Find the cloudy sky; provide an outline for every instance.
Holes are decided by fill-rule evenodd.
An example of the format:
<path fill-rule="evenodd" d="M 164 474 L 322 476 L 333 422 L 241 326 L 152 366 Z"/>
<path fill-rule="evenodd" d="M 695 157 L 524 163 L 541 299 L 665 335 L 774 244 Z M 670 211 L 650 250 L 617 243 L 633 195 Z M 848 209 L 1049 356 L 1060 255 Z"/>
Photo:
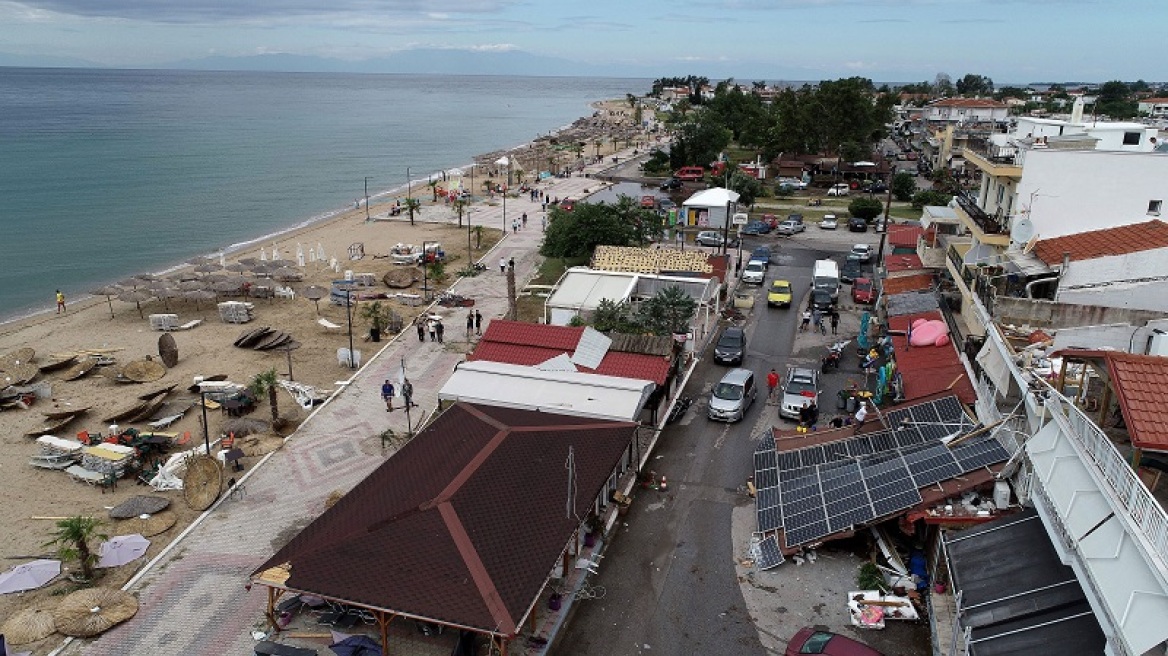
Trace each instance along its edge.
<path fill-rule="evenodd" d="M 1163 33 L 1168 27 L 1168 0 L 671 0 L 239 0 L 0 0 L 0 53 L 30 61 L 58 56 L 112 67 L 152 67 L 206 57 L 283 53 L 355 61 L 384 57 L 401 50 L 425 48 L 523 52 L 600 66 L 614 76 L 696 74 L 744 79 L 805 80 L 860 75 L 879 81 L 921 81 L 945 71 L 955 79 L 968 72 L 989 75 L 998 83 L 1055 80 L 1168 79 Z"/>

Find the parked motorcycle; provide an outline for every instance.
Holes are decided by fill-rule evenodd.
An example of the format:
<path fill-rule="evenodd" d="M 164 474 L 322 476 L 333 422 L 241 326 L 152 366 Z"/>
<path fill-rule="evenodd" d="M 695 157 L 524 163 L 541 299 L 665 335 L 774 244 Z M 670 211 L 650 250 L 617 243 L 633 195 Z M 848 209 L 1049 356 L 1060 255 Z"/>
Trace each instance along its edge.
<path fill-rule="evenodd" d="M 688 396 L 682 396 L 677 400 L 667 416 L 667 423 L 673 423 L 681 418 L 693 403 L 693 399 Z"/>
<path fill-rule="evenodd" d="M 827 373 L 830 368 L 834 368 L 838 370 L 840 362 L 842 358 L 842 353 L 850 340 L 838 341 L 828 347 L 828 351 L 821 360 L 821 373 Z"/>

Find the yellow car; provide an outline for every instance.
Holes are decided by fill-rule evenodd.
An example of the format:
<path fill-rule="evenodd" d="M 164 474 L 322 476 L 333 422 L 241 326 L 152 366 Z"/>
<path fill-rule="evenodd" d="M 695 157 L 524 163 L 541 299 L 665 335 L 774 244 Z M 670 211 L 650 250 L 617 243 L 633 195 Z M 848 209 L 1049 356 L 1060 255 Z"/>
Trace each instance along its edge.
<path fill-rule="evenodd" d="M 792 291 L 790 283 L 785 280 L 774 280 L 768 292 L 767 299 L 768 306 L 776 306 L 786 308 L 790 308 L 792 301 Z"/>

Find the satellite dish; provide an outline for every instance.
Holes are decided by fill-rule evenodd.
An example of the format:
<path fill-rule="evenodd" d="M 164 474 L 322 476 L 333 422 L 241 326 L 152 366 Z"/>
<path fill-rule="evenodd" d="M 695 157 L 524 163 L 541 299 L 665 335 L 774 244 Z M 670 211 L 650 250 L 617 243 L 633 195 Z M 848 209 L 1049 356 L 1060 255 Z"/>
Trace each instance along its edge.
<path fill-rule="evenodd" d="M 1012 223 L 1013 224 L 1010 235 L 1011 241 L 1015 244 L 1025 244 L 1030 241 L 1034 234 L 1034 227 L 1032 222 L 1028 217 L 1024 217 Z"/>

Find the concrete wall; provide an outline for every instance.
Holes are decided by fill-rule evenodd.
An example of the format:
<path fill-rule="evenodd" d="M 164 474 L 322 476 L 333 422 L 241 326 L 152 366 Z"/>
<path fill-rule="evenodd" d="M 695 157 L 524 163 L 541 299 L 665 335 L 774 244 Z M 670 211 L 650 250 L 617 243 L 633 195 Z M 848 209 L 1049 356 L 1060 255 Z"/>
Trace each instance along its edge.
<path fill-rule="evenodd" d="M 1054 336 L 1054 350 L 1069 348 L 1075 348 L 1092 350 L 1109 349 L 1126 352 L 1145 353 L 1154 329 L 1168 330 L 1168 320 L 1149 321 L 1145 326 L 1136 327 L 1130 324 L 1117 324 L 1060 329 Z"/>
<path fill-rule="evenodd" d="M 1168 156 L 1157 153 L 1132 153 L 1097 151 L 1061 151 L 1052 149 L 1028 151 L 1022 178 L 1016 189 L 1013 211 L 1019 216 L 1027 207 L 1036 233 L 1041 239 L 1150 220 L 1148 209 L 1150 200 L 1168 200 Z M 996 189 L 991 188 L 985 209 L 992 214 L 991 204 L 996 197 Z"/>
<path fill-rule="evenodd" d="M 1057 303 L 1052 301 L 1023 299 L 999 296 L 995 298 L 994 314 L 997 321 L 1003 324 L 1012 324 L 1016 326 L 1028 325 L 1037 328 L 1063 328 L 1122 323 L 1141 325 L 1151 321 L 1168 317 L 1168 313 L 1147 310 L 1064 303 Z"/>
<path fill-rule="evenodd" d="M 1168 249 L 1155 249 L 1136 253 L 1072 262 L 1060 283 L 1055 300 L 1064 303 L 1101 305 L 1111 307 L 1151 310 L 1168 312 Z"/>

